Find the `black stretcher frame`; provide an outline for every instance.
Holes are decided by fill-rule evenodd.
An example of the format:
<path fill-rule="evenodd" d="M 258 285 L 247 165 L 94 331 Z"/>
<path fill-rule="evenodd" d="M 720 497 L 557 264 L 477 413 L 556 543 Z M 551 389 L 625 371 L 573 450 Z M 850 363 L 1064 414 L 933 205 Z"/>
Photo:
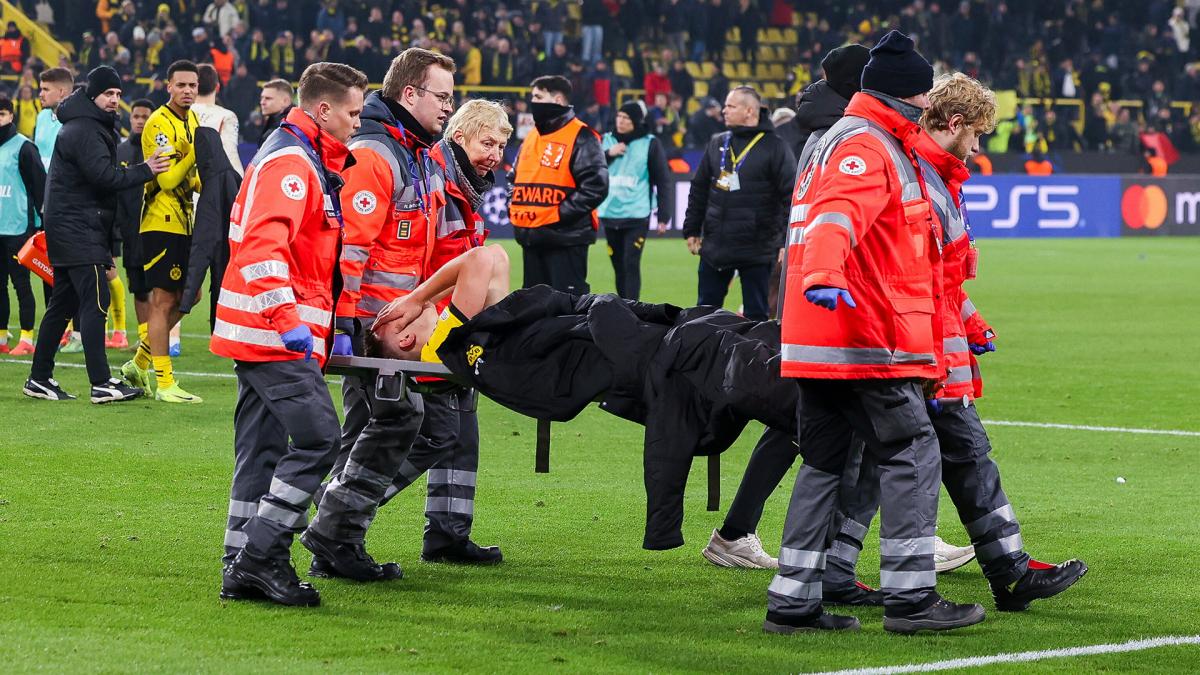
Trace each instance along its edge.
<path fill-rule="evenodd" d="M 414 381 L 414 377 L 437 377 L 456 385 L 470 388 L 468 384 L 461 381 L 442 364 L 394 359 L 333 355 L 328 360 L 326 372 L 335 375 L 350 375 L 375 381 L 376 397 L 385 400 L 398 400 L 410 389 L 419 393 L 430 389 L 429 385 Z M 536 424 L 535 473 L 549 473 L 551 420 L 537 419 Z M 720 511 L 720 456 L 715 454 L 707 457 L 707 511 Z"/>

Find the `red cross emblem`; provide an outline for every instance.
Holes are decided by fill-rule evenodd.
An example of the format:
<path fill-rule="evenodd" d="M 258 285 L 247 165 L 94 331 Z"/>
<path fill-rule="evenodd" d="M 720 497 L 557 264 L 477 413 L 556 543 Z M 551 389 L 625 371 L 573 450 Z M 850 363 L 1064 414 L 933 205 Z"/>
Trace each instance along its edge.
<path fill-rule="evenodd" d="M 290 174 L 283 178 L 281 182 L 281 187 L 284 194 L 287 198 L 298 201 L 304 199 L 306 192 L 306 184 L 298 175 Z"/>
<path fill-rule="evenodd" d="M 855 176 L 863 174 L 866 170 L 866 163 L 861 157 L 852 155 L 843 159 L 839 164 L 839 171 L 845 174 Z"/>

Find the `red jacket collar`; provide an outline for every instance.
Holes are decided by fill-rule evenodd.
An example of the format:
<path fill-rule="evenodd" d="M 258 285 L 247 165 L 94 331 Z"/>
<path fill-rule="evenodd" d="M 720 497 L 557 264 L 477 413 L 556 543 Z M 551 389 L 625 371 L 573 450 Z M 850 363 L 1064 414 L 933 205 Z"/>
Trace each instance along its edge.
<path fill-rule="evenodd" d="M 957 195 L 962 185 L 970 176 L 969 171 L 963 162 L 945 150 L 927 133 L 923 133 L 919 138 L 916 149 L 919 155 L 933 166 L 949 189 Z"/>
<path fill-rule="evenodd" d="M 870 94 L 859 92 L 854 95 L 845 110 L 845 115 L 851 115 L 867 119 L 877 124 L 900 141 L 906 153 L 912 152 L 916 148 L 919 138 L 925 134 L 919 125 L 907 119 L 900 113 Z"/>
<path fill-rule="evenodd" d="M 295 107 L 286 116 L 285 121 L 295 126 L 302 132 L 318 151 L 321 160 L 327 169 L 340 173 L 346 166 L 349 155 L 349 151 L 345 145 L 328 133 L 318 127 L 314 119 L 299 107 Z"/>

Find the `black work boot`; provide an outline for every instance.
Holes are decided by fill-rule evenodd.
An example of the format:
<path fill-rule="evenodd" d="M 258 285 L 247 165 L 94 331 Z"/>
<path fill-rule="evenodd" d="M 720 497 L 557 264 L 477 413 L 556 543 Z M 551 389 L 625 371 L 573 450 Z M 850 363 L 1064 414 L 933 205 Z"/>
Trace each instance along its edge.
<path fill-rule="evenodd" d="M 769 611 L 763 624 L 763 632 L 770 633 L 788 635 L 799 632 L 826 631 L 859 631 L 861 622 L 855 617 L 830 614 L 820 611 L 814 614 L 797 616 L 777 614 Z"/>
<path fill-rule="evenodd" d="M 426 562 L 440 562 L 462 564 L 487 565 L 494 565 L 502 562 L 503 558 L 500 548 L 496 546 L 481 547 L 469 539 L 458 541 L 436 548 L 430 548 L 427 543 L 423 548 L 421 559 Z"/>
<path fill-rule="evenodd" d="M 1088 570 L 1084 562 L 1074 559 L 1055 565 L 1050 565 L 1032 560 L 1025 574 L 1016 582 L 1010 586 L 991 584 L 992 593 L 999 611 L 1025 611 L 1032 601 L 1052 597 L 1064 591 L 1084 576 Z"/>
<path fill-rule="evenodd" d="M 337 542 L 307 529 L 300 537 L 301 543 L 313 553 L 314 559 L 309 571 L 309 576 L 326 578 L 337 577 L 363 582 L 385 581 L 403 578 L 403 572 L 397 563 L 391 562 L 380 565 L 367 553 L 363 544 Z"/>
<path fill-rule="evenodd" d="M 884 596 L 882 592 L 856 580 L 853 585 L 835 587 L 827 586 L 823 587 L 822 601 L 826 605 L 857 606 L 884 606 Z"/>
<path fill-rule="evenodd" d="M 224 567 L 221 598 L 226 600 L 265 599 L 280 604 L 291 606 L 317 606 L 321 603 L 318 591 L 310 585 L 300 582 L 290 562 L 286 560 L 264 560 L 253 557 L 243 550 L 232 563 Z"/>
<path fill-rule="evenodd" d="M 985 613 L 983 607 L 977 604 L 957 604 L 944 599 L 934 593 L 935 600 L 929 605 L 917 611 L 889 607 L 885 609 L 884 629 L 891 632 L 903 634 L 913 634 L 923 631 L 938 631 L 951 630 L 976 624 L 984 621 Z"/>

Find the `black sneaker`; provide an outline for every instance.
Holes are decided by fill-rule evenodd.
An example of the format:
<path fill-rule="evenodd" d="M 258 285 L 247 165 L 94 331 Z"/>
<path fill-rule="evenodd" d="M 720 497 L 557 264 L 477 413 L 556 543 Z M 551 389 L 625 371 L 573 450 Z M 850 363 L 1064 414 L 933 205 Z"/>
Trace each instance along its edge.
<path fill-rule="evenodd" d="M 859 620 L 855 617 L 830 614 L 820 611 L 815 614 L 796 616 L 783 615 L 769 612 L 763 624 L 763 631 L 769 633 L 787 635 L 799 632 L 828 631 L 857 631 L 861 628 Z"/>
<path fill-rule="evenodd" d="M 859 581 L 855 581 L 854 585 L 842 587 L 824 587 L 822 597 L 823 604 L 828 605 L 857 606 L 884 606 L 884 596 L 882 591 L 873 588 Z"/>
<path fill-rule="evenodd" d="M 22 390 L 23 394 L 30 397 L 54 401 L 75 400 L 76 397 L 63 390 L 53 378 L 41 381 L 30 378 L 26 382 Z"/>
<path fill-rule="evenodd" d="M 307 529 L 300 537 L 301 543 L 315 555 L 308 575 L 320 578 L 338 577 L 363 582 L 388 581 L 402 578 L 403 572 L 399 565 L 393 562 L 379 564 L 367 553 L 363 544 L 352 544 L 334 541 Z"/>
<path fill-rule="evenodd" d="M 951 630 L 976 624 L 984 621 L 985 615 L 983 607 L 977 604 L 957 604 L 944 599 L 939 596 L 933 604 L 920 611 L 890 616 L 885 609 L 884 629 L 890 632 L 905 634 L 913 634 L 923 631 L 940 631 Z"/>
<path fill-rule="evenodd" d="M 435 563 L 439 562 L 446 563 L 482 565 L 493 565 L 501 563 L 504 559 L 499 546 L 482 547 L 468 539 L 434 549 L 422 547 L 421 561 Z"/>
<path fill-rule="evenodd" d="M 143 395 L 143 389 L 130 386 L 115 378 L 110 378 L 106 383 L 99 385 L 92 385 L 90 401 L 95 404 L 101 404 L 135 399 Z"/>
<path fill-rule="evenodd" d="M 290 562 L 286 560 L 262 560 L 249 555 L 243 550 L 232 563 L 224 568 L 221 598 L 234 600 L 251 599 L 266 599 L 279 604 L 290 606 L 318 606 L 320 602 L 319 592 L 310 585 L 300 582 Z"/>
<path fill-rule="evenodd" d="M 1010 586 L 992 585 L 992 592 L 998 611 L 1025 611 L 1032 601 L 1052 597 L 1064 591 L 1084 576 L 1089 569 L 1083 561 L 1073 559 L 1053 566 L 1032 560 L 1025 574 L 1016 582 Z"/>

